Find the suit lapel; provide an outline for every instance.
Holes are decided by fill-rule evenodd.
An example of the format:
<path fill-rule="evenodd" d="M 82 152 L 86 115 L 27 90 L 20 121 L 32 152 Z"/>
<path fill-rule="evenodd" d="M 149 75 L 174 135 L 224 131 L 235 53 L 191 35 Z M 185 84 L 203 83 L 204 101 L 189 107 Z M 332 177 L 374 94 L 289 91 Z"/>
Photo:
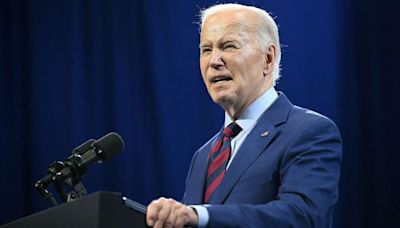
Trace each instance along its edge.
<path fill-rule="evenodd" d="M 261 116 L 256 125 L 246 138 L 227 171 L 223 180 L 210 199 L 210 204 L 222 204 L 240 178 L 251 164 L 263 153 L 274 138 L 278 136 L 279 130 L 275 127 L 286 121 L 287 117 L 292 105 L 284 94 L 280 93 L 278 98 L 265 113 Z"/>
<path fill-rule="evenodd" d="M 199 149 L 197 157 L 195 161 L 192 173 L 189 179 L 189 183 L 187 184 L 187 188 L 185 193 L 185 197 L 184 204 L 202 204 L 203 202 L 204 189 L 205 185 L 206 177 L 208 166 L 208 155 L 220 132 L 219 132 L 201 148 Z"/>

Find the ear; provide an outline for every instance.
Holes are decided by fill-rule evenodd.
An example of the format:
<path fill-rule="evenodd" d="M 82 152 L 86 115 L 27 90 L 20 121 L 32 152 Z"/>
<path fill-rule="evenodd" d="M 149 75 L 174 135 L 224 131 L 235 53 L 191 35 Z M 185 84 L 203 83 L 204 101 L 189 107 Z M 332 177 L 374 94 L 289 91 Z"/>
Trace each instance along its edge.
<path fill-rule="evenodd" d="M 274 68 L 276 48 L 274 44 L 270 44 L 266 50 L 264 56 L 264 67 L 263 72 L 264 76 L 271 75 L 272 75 L 273 69 Z"/>

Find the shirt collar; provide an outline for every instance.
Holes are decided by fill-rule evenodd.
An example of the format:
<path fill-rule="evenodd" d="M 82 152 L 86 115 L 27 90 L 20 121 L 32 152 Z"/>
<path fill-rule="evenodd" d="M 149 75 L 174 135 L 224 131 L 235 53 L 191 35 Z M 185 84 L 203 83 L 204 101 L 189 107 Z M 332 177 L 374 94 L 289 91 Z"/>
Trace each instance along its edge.
<path fill-rule="evenodd" d="M 259 117 L 270 107 L 273 102 L 277 99 L 278 95 L 274 87 L 269 88 L 264 94 L 255 100 L 242 114 L 236 121 L 237 124 L 246 132 L 248 132 L 256 123 Z M 224 127 L 227 127 L 232 121 L 226 111 L 225 114 L 225 118 Z"/>

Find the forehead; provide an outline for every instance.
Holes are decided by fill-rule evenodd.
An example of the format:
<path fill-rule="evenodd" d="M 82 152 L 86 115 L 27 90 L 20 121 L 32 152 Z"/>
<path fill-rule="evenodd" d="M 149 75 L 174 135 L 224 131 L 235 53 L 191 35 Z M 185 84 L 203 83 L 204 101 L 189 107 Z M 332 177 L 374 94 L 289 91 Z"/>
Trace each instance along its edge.
<path fill-rule="evenodd" d="M 251 22 L 251 18 L 247 18 L 247 12 L 235 11 L 228 11 L 216 13 L 210 16 L 204 21 L 201 32 L 200 38 L 202 43 L 209 40 L 218 40 L 224 38 L 228 36 L 242 37 L 250 35 L 252 30 Z"/>

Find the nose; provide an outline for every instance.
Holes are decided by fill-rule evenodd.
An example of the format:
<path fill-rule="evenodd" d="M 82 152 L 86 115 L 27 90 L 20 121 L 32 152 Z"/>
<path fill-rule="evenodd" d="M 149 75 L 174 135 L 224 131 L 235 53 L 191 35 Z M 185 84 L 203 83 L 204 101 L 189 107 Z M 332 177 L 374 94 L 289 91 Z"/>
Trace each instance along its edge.
<path fill-rule="evenodd" d="M 217 48 L 215 48 L 212 50 L 210 62 L 210 66 L 213 68 L 218 69 L 219 67 L 224 65 L 223 55 L 222 51 Z"/>

